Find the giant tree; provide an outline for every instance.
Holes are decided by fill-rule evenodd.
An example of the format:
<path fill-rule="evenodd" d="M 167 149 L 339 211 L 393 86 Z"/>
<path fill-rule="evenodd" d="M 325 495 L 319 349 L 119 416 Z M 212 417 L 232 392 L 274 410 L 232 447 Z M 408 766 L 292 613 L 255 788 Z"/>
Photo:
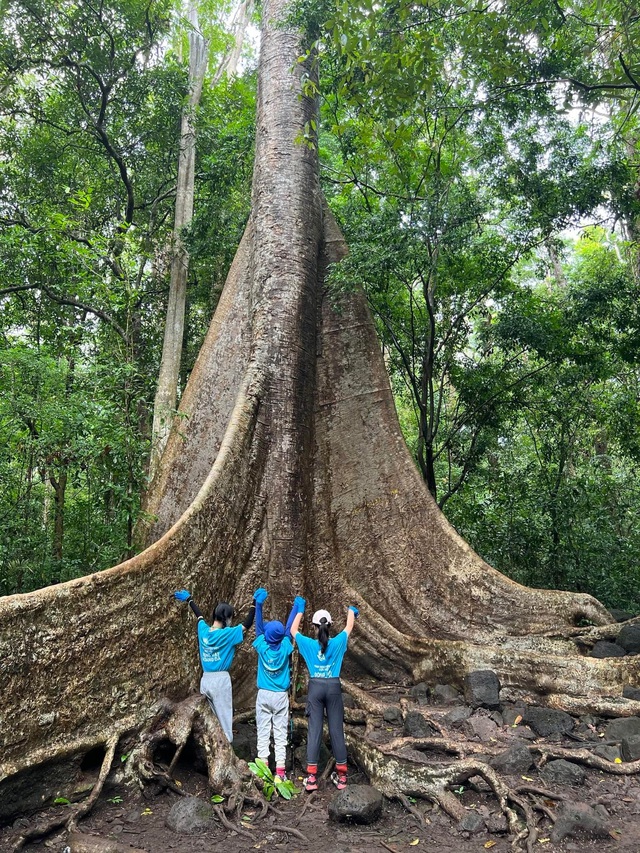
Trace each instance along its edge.
<path fill-rule="evenodd" d="M 174 588 L 186 585 L 206 609 L 221 597 L 243 606 L 258 583 L 268 586 L 279 612 L 293 593 L 304 593 L 314 604 L 339 608 L 352 600 L 360 606 L 361 620 L 352 645 L 354 663 L 385 680 L 460 679 L 471 670 L 493 668 L 512 695 L 543 697 L 547 705 L 629 715 L 640 706 L 622 697 L 623 686 L 637 675 L 637 658 L 603 662 L 584 657 L 573 637 L 588 645 L 595 635 L 616 633 L 605 608 L 588 595 L 529 589 L 512 582 L 482 562 L 446 522 L 429 495 L 401 437 L 374 327 L 361 293 L 355 292 L 333 305 L 322 286 L 327 267 L 345 255 L 346 245 L 320 194 L 314 132 L 317 122 L 313 63 L 300 64 L 300 34 L 287 23 L 284 2 L 265 3 L 263 15 L 252 214 L 210 328 L 180 405 L 182 420 L 170 436 L 148 505 L 150 545 L 141 554 L 107 571 L 24 596 L 9 596 L 0 603 L 0 649 L 8 681 L 1 700 L 3 804 L 9 804 L 9 792 L 33 784 L 38 764 L 78 766 L 85 754 L 102 746 L 104 778 L 120 740 L 144 730 L 183 746 L 194 719 L 210 757 L 209 775 L 217 787 L 243 776 L 227 750 L 214 755 L 215 729 L 185 699 L 198 675 L 195 643 L 185 642 L 189 615 L 171 599 Z M 373 747 L 354 737 L 350 747 L 387 792 L 417 784 L 408 770 L 393 775 Z M 246 653 L 237 659 L 237 701 L 246 701 L 252 691 L 251 658 Z M 143 774 L 149 769 L 144 734 L 127 765 Z M 420 782 L 440 797 L 456 766 Z M 465 772 L 475 771 L 479 762 L 459 762 Z"/>

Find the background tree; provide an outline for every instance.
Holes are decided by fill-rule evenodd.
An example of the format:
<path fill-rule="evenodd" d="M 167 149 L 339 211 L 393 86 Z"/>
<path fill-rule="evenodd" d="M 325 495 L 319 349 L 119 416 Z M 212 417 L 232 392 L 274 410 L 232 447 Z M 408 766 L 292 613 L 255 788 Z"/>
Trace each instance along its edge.
<path fill-rule="evenodd" d="M 180 114 L 187 89 L 185 71 L 167 46 L 171 8 L 168 4 L 74 9 L 17 3 L 4 20 L 19 22 L 3 29 L 1 50 L 4 94 L 0 134 L 3 153 L 0 252 L 3 273 L 0 363 L 6 441 L 0 451 L 9 486 L 0 495 L 1 514 L 7 520 L 0 538 L 3 594 L 22 591 L 103 568 L 133 552 L 133 525 L 138 515 L 150 435 L 150 407 L 159 365 L 164 303 L 168 282 L 166 256 L 174 198 Z M 203 102 L 203 131 L 208 141 L 219 140 L 226 158 L 234 157 L 234 171 L 220 179 L 221 167 L 210 153 L 199 165 L 198 188 L 209 214 L 208 234 L 224 231 L 224 239 L 194 245 L 193 289 L 188 311 L 190 339 L 183 365 L 184 382 L 218 297 L 221 270 L 246 218 L 248 161 L 252 150 L 252 83 L 249 79 L 222 85 Z M 212 206 L 227 212 L 211 217 Z M 81 452 L 72 446 L 82 440 Z"/>

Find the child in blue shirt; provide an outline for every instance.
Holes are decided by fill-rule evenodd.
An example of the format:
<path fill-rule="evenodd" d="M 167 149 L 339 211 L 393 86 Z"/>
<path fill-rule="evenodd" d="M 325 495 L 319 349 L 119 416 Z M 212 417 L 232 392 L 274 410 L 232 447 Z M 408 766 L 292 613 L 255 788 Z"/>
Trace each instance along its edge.
<path fill-rule="evenodd" d="M 197 623 L 200 658 L 203 670 L 199 691 L 206 696 L 229 742 L 233 740 L 232 724 L 233 712 L 231 679 L 228 671 L 232 663 L 237 646 L 242 642 L 245 632 L 252 626 L 255 613 L 255 603 L 251 606 L 243 623 L 231 627 L 234 610 L 230 604 L 222 602 L 217 605 L 213 614 L 213 625 L 209 626 L 187 590 L 181 590 L 174 593 L 176 600 L 187 602 L 198 619 Z"/>
<path fill-rule="evenodd" d="M 276 764 L 276 773 L 282 780 L 286 778 L 285 769 L 287 734 L 289 714 L 290 659 L 293 648 L 292 629 L 297 630 L 304 612 L 305 600 L 300 597 L 296 597 L 286 625 L 276 620 L 263 623 L 262 606 L 268 595 L 267 589 L 260 588 L 254 592 L 254 600 L 256 607 L 256 638 L 253 645 L 258 655 L 256 714 L 257 740 L 257 756 L 268 764 L 271 733 L 273 729 L 274 748 Z"/>
<path fill-rule="evenodd" d="M 349 637 L 358 615 L 358 609 L 354 606 L 349 606 L 345 629 L 334 637 L 330 639 L 331 614 L 325 610 L 317 610 L 311 619 L 317 630 L 316 638 L 310 638 L 298 633 L 298 626 L 294 623 L 291 632 L 309 671 L 309 684 L 306 713 L 308 717 L 307 776 L 304 781 L 306 792 L 317 791 L 317 766 L 322 738 L 323 718 L 326 711 L 332 750 L 336 761 L 336 771 L 331 778 L 340 790 L 347 787 L 347 753 L 344 735 L 344 707 L 339 676 Z"/>

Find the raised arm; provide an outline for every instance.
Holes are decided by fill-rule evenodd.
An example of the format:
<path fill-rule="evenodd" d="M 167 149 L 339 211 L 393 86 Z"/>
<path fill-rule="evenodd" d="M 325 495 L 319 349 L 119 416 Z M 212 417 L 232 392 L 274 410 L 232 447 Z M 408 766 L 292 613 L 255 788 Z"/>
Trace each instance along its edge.
<path fill-rule="evenodd" d="M 266 588 L 258 588 L 254 593 L 253 599 L 255 606 L 255 627 L 256 637 L 261 637 L 264 633 L 264 626 L 262 610 L 262 606 L 268 595 Z"/>
<path fill-rule="evenodd" d="M 255 603 L 252 603 L 242 624 L 242 628 L 244 633 L 251 628 L 253 623 L 256 612 L 256 607 Z"/>
<path fill-rule="evenodd" d="M 359 609 L 352 604 L 348 609 L 345 630 L 349 636 L 354 626 L 355 622 L 359 615 Z"/>
<path fill-rule="evenodd" d="M 186 601 L 199 621 L 200 619 L 204 619 L 202 613 L 197 605 L 193 600 L 190 593 L 184 589 L 174 592 L 174 597 L 179 601 Z"/>
<path fill-rule="evenodd" d="M 306 605 L 305 599 L 299 596 L 296 596 L 291 612 L 288 619 L 285 631 L 287 635 L 288 633 L 294 640 L 298 632 L 300 624 L 302 620 Z"/>

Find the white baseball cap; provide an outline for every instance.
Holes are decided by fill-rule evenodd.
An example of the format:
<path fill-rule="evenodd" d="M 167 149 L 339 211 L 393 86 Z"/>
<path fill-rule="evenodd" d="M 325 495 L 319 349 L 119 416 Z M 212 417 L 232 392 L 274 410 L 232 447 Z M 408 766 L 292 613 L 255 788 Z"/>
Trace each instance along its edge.
<path fill-rule="evenodd" d="M 313 613 L 312 622 L 315 625 L 320 625 L 323 617 L 329 625 L 333 622 L 330 614 L 327 610 L 321 609 Z"/>

